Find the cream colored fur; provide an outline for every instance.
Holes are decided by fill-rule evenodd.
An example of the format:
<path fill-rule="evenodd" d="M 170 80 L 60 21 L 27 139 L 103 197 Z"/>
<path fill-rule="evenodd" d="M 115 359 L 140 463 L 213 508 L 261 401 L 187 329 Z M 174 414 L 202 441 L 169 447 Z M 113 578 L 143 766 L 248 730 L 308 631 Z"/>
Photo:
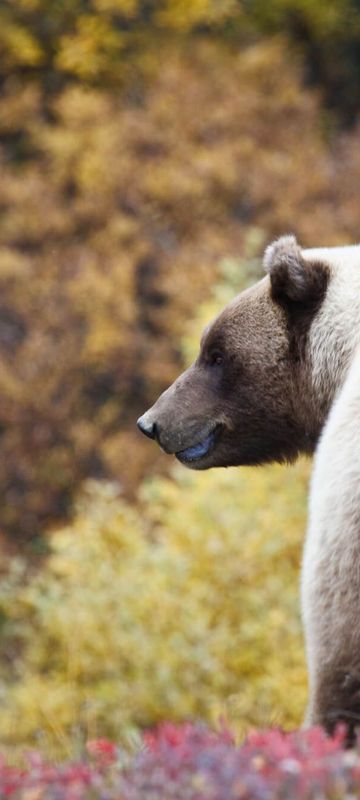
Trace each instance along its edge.
<path fill-rule="evenodd" d="M 309 702 L 306 722 L 310 724 L 321 723 L 330 729 L 340 717 L 352 724 L 359 723 L 360 683 L 360 246 L 302 251 L 304 257 L 313 260 L 318 259 L 330 265 L 331 275 L 326 298 L 310 329 L 310 353 L 313 390 L 317 400 L 330 410 L 316 451 L 309 503 L 309 521 L 303 561 L 301 593 L 309 675 Z"/>
<path fill-rule="evenodd" d="M 309 676 L 309 700 L 306 724 L 321 724 L 331 731 L 338 720 L 349 722 L 349 741 L 357 723 L 360 727 L 360 245 L 345 247 L 301 250 L 294 236 L 281 237 L 267 248 L 264 259 L 264 268 L 294 303 L 301 303 L 302 292 L 306 292 L 306 271 L 303 260 L 310 262 L 312 271 L 315 263 L 328 274 L 326 293 L 311 322 L 301 362 L 301 375 L 298 405 L 306 428 L 307 419 L 315 421 L 321 433 L 316 451 L 309 503 L 309 521 L 303 560 L 301 592 Z"/>
<path fill-rule="evenodd" d="M 310 350 L 312 385 L 318 404 L 323 403 L 328 408 L 343 380 L 360 339 L 360 245 L 343 247 L 302 250 L 303 257 L 308 260 L 325 262 L 330 266 L 331 276 L 325 300 L 319 312 L 315 317 L 310 330 Z"/>
<path fill-rule="evenodd" d="M 309 522 L 303 561 L 302 584 L 302 607 L 306 641 L 310 694 L 307 718 L 308 723 L 330 724 L 339 717 L 357 722 L 360 682 L 360 423 L 360 347 L 358 347 L 343 386 L 337 396 L 322 434 L 315 457 L 309 507 Z"/>

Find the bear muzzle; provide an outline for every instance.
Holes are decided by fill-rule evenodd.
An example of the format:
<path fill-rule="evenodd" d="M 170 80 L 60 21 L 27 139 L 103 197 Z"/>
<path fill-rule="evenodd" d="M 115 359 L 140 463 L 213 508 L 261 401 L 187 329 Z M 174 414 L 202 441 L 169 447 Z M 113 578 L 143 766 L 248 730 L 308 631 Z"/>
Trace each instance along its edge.
<path fill-rule="evenodd" d="M 174 455 L 184 464 L 203 459 L 213 451 L 219 437 L 223 424 L 208 420 L 178 420 L 174 414 L 171 420 L 159 420 L 154 416 L 155 406 L 146 411 L 136 422 L 141 432 L 151 439 L 156 440 L 165 453 Z"/>
<path fill-rule="evenodd" d="M 153 406 L 149 409 L 138 419 L 137 424 L 141 432 L 158 443 L 165 453 L 174 455 L 183 463 L 190 466 L 202 465 L 203 460 L 208 467 L 208 456 L 214 451 L 224 426 L 224 420 L 219 418 L 219 414 L 217 394 L 211 386 L 206 371 L 194 363 L 166 390 L 160 396 Z"/>

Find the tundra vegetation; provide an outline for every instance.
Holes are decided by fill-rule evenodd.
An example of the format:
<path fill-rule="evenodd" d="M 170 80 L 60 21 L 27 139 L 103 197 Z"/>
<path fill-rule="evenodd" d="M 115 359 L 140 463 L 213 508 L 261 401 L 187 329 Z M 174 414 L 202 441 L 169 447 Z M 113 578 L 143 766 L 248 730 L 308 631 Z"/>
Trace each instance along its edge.
<path fill-rule="evenodd" d="M 240 738 L 252 727 L 299 726 L 307 695 L 298 601 L 298 575 L 309 465 L 195 474 L 173 467 L 135 428 L 136 418 L 194 355 L 202 327 L 230 297 L 260 276 L 262 247 L 275 236 L 293 230 L 303 246 L 348 244 L 358 239 L 360 159 L 358 124 L 360 12 L 350 0 L 243 2 L 107 0 L 23 1 L 3 3 L 0 12 L 0 284 L 0 433 L 1 437 L 0 738 L 5 754 L 40 745 L 51 755 L 77 755 L 86 740 L 107 735 L 126 745 L 155 722 L 201 718 L 215 727 L 222 715 Z"/>

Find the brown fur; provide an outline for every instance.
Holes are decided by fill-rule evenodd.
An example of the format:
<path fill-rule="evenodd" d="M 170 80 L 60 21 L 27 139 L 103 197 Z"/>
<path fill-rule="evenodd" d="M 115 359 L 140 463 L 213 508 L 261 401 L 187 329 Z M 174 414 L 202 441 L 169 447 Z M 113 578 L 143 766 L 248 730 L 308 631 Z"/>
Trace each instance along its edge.
<path fill-rule="evenodd" d="M 270 275 L 272 299 L 284 309 L 287 318 L 289 341 L 289 346 L 295 360 L 301 360 L 305 358 L 308 332 L 312 321 L 323 301 L 325 296 L 330 274 L 328 265 L 319 261 L 313 262 L 305 260 L 294 236 L 283 236 L 266 250 L 264 261 L 264 268 Z"/>
<path fill-rule="evenodd" d="M 225 308 L 205 331 L 197 360 L 160 398 L 138 423 L 144 432 L 154 436 L 166 452 L 178 454 L 202 440 L 216 427 L 216 441 L 210 452 L 203 457 L 193 461 L 188 465 L 199 470 L 215 466 L 252 465 L 274 461 L 293 461 L 300 452 L 313 452 L 320 429 L 309 386 L 305 386 L 309 374 L 304 364 L 306 335 L 313 317 L 326 292 L 328 274 L 325 265 L 305 262 L 296 243 L 289 251 L 280 241 L 265 255 L 265 265 L 271 275 L 241 294 Z M 216 363 L 216 356 L 223 358 L 223 364 Z"/>

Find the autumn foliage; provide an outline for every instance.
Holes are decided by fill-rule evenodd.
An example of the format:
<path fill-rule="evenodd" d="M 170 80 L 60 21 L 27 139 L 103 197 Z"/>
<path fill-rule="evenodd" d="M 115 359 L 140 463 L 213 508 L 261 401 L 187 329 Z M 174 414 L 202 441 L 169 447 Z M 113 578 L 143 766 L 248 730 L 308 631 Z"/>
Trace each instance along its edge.
<path fill-rule="evenodd" d="M 240 740 L 255 726 L 298 727 L 306 701 L 306 678 L 297 589 L 309 465 L 193 474 L 179 468 L 136 431 L 135 419 L 195 356 L 202 328 L 233 295 L 261 276 L 261 254 L 267 242 L 280 233 L 293 231 L 304 246 L 347 244 L 359 239 L 360 130 L 357 123 L 360 11 L 352 0 L 311 1 L 150 0 L 5 0 L 0 7 L 0 543 L 0 751 L 17 764 L 25 746 L 72 762 L 55 767 L 35 755 L 27 768 L 0 766 L 0 794 L 22 800 L 144 797 L 144 782 L 152 787 L 154 800 L 177 797 L 201 800 L 225 789 L 230 797 L 288 797 L 340 798 L 359 789 L 358 755 L 352 761 L 342 754 L 340 737 L 328 741 L 318 732 L 300 735 L 267 734 L 237 748 L 228 733 L 215 734 L 192 719 L 214 727 L 221 715 Z M 146 736 L 146 748 L 140 732 L 168 718 L 173 721 Z M 82 761 L 86 741 L 95 765 Z"/>
<path fill-rule="evenodd" d="M 63 754 L 73 740 L 103 735 L 120 738 L 125 743 L 138 731 L 163 719 L 201 718 L 213 724 L 224 713 L 242 737 L 251 727 L 276 724 L 296 728 L 306 702 L 306 676 L 298 606 L 298 568 L 304 524 L 308 465 L 302 464 L 288 472 L 281 467 L 255 472 L 217 471 L 206 475 L 188 473 L 180 468 L 172 478 L 155 478 L 143 487 L 138 510 L 128 505 L 112 485 L 90 483 L 79 502 L 73 524 L 51 537 L 52 552 L 43 571 L 26 581 L 26 563 L 17 559 L 0 589 L 2 615 L 2 713 L 0 719 L 0 740 L 9 746 L 36 745 L 39 734 Z M 284 684 L 292 688 L 284 697 Z"/>
<path fill-rule="evenodd" d="M 114 800 L 180 800 L 257 800 L 319 800 L 346 800 L 351 797 L 357 797 L 360 789 L 360 758 L 357 750 L 346 753 L 343 749 L 343 733 L 341 729 L 329 740 L 319 729 L 293 734 L 284 734 L 277 730 L 261 733 L 253 733 L 241 748 L 235 744 L 232 734 L 225 728 L 218 734 L 199 724 L 185 724 L 181 726 L 165 723 L 153 731 L 145 734 L 141 745 L 132 757 L 107 739 L 89 741 L 87 746 L 88 758 L 56 765 L 49 764 L 37 751 L 30 754 L 25 768 L 10 767 L 0 763 L 0 797 L 15 800 Z"/>
<path fill-rule="evenodd" d="M 165 464 L 152 447 L 140 441 L 134 427 L 136 417 L 182 368 L 178 340 L 201 300 L 209 294 L 221 257 L 244 255 L 249 228 L 263 228 L 265 244 L 274 234 L 293 229 L 304 244 L 352 242 L 358 231 L 357 185 L 360 170 L 357 132 L 345 138 L 326 140 L 318 95 L 302 89 L 300 60 L 292 56 L 282 38 L 245 43 L 235 50 L 203 36 L 196 40 L 178 40 L 162 47 L 161 64 L 153 53 L 151 75 L 122 87 L 67 80 L 57 91 L 46 91 L 47 70 L 28 66 L 23 81 L 19 63 L 4 81 L 0 95 L 1 183 L 0 272 L 1 294 L 0 355 L 1 404 L 0 529 L 22 540 L 42 534 L 45 528 L 68 514 L 76 487 L 88 476 L 119 480 L 132 493 L 150 463 Z"/>

